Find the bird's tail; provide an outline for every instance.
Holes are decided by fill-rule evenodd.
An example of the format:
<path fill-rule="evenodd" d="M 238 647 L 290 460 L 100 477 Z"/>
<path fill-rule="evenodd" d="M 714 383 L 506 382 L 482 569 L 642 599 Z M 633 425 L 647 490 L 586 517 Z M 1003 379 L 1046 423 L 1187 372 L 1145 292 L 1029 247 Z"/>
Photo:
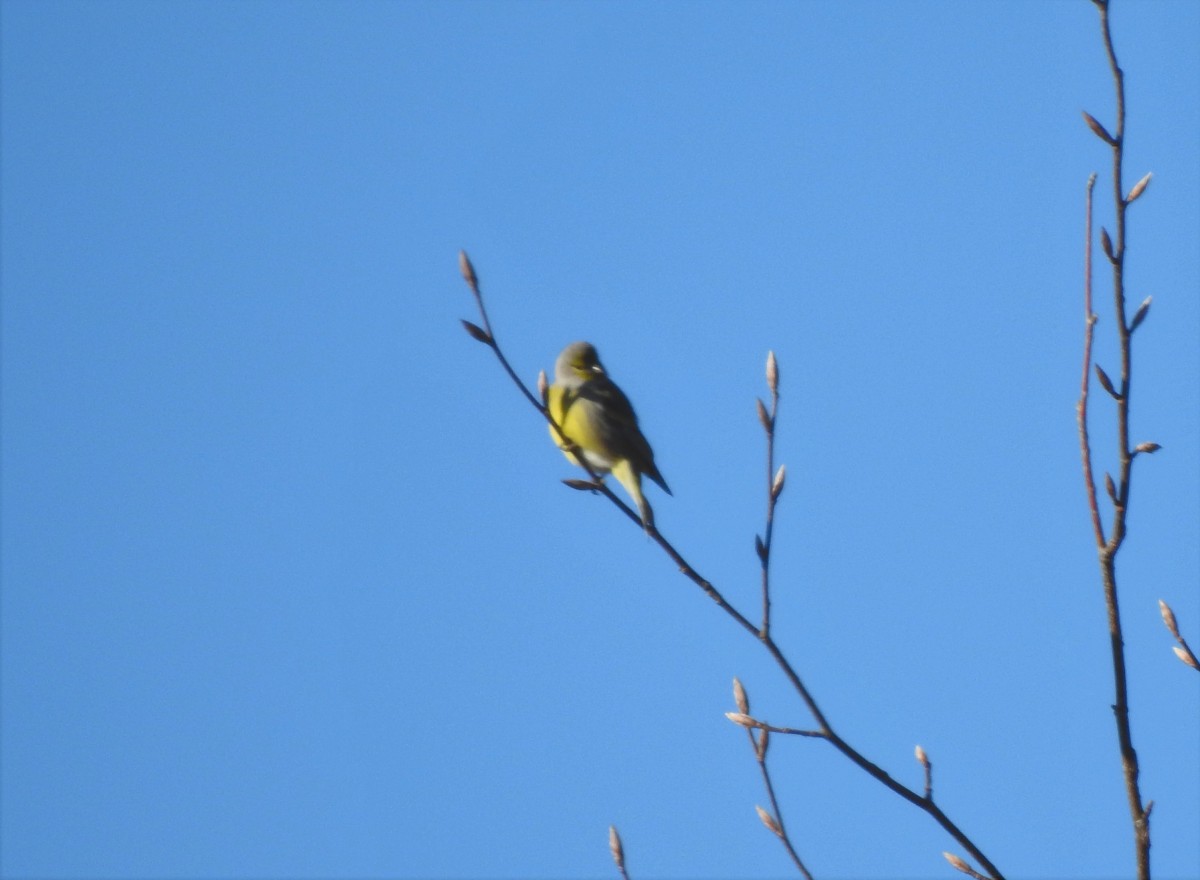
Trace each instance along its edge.
<path fill-rule="evenodd" d="M 612 467 L 612 474 L 627 491 L 637 505 L 645 531 L 648 535 L 654 523 L 653 512 L 642 491 L 640 474 L 625 458 Z"/>

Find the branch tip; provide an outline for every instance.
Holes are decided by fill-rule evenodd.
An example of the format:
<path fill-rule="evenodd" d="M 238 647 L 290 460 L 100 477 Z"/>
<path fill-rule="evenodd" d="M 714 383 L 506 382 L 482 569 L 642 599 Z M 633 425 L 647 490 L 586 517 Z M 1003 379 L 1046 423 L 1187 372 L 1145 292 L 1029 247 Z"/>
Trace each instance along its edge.
<path fill-rule="evenodd" d="M 1178 639 L 1180 637 L 1175 617 L 1171 608 L 1161 598 L 1158 602 L 1161 615 L 1165 625 L 1173 636 Z"/>
<path fill-rule="evenodd" d="M 459 270 L 466 283 L 471 287 L 473 291 L 478 292 L 478 280 L 473 266 L 465 250 L 459 250 Z"/>
<path fill-rule="evenodd" d="M 624 871 L 624 855 L 622 842 L 615 826 L 610 825 L 609 830 L 609 848 L 616 866 L 619 870 Z"/>

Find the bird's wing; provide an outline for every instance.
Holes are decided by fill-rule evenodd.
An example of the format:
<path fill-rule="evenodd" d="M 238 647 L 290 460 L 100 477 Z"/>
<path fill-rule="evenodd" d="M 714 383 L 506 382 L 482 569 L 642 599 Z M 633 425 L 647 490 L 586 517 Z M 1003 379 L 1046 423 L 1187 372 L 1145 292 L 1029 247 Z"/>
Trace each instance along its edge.
<path fill-rule="evenodd" d="M 598 377 L 580 387 L 578 396 L 592 401 L 602 408 L 607 418 L 596 420 L 595 428 L 603 433 L 604 444 L 619 458 L 627 458 L 637 471 L 651 478 L 670 494 L 670 490 L 655 465 L 653 451 L 641 431 L 632 404 L 618 386 L 606 377 Z"/>

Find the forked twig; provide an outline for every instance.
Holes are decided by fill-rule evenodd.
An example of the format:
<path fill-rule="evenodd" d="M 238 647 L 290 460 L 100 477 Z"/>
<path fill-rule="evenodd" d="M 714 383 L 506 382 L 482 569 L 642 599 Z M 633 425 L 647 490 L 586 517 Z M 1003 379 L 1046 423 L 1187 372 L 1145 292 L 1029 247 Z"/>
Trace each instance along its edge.
<path fill-rule="evenodd" d="M 1110 474 L 1105 475 L 1106 490 L 1113 507 L 1110 535 L 1106 539 L 1097 500 L 1088 432 L 1087 393 L 1090 380 L 1091 344 L 1095 319 L 1091 304 L 1091 195 L 1095 174 L 1088 183 L 1085 285 L 1085 316 L 1084 373 L 1078 411 L 1081 447 L 1089 506 L 1098 552 L 1108 623 L 1115 695 L 1113 707 L 1127 799 L 1134 832 L 1135 861 L 1139 880 L 1150 880 L 1150 835 L 1149 820 L 1152 802 L 1144 804 L 1140 793 L 1138 757 L 1133 745 L 1129 713 L 1128 686 L 1116 575 L 1116 556 L 1125 538 L 1133 459 L 1139 454 L 1157 452 L 1158 444 L 1144 442 L 1131 450 L 1129 441 L 1132 335 L 1147 315 L 1151 300 L 1147 297 L 1130 321 L 1126 317 L 1124 275 L 1127 208 L 1144 192 L 1151 175 L 1146 175 L 1125 196 L 1122 181 L 1125 129 L 1124 76 L 1116 57 L 1110 29 L 1108 0 L 1093 0 L 1099 11 L 1103 41 L 1115 87 L 1116 121 L 1112 134 L 1089 113 L 1083 113 L 1086 124 L 1112 151 L 1112 179 L 1115 209 L 1115 240 L 1102 228 L 1101 245 L 1112 269 L 1115 319 L 1120 355 L 1120 380 L 1115 384 L 1098 364 L 1094 367 L 1100 385 L 1115 400 L 1117 420 L 1118 468 L 1116 481 Z"/>
<path fill-rule="evenodd" d="M 747 728 L 748 739 L 761 773 L 770 805 L 770 811 L 756 805 L 756 812 L 764 825 L 777 836 L 800 873 L 807 880 L 813 880 L 812 875 L 798 855 L 786 827 L 767 763 L 770 731 L 820 736 L 820 732 L 776 728 L 749 717 L 749 701 L 742 683 L 735 677 L 733 683 L 734 699 L 739 712 L 727 713 L 727 717 Z"/>

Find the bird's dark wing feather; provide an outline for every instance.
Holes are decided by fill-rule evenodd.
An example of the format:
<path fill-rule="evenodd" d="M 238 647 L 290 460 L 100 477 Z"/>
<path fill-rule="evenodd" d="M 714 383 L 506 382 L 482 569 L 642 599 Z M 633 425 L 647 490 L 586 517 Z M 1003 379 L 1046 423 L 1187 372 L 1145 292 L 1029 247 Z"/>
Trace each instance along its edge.
<path fill-rule="evenodd" d="M 622 458 L 627 458 L 636 469 L 654 481 L 670 494 L 670 489 L 656 467 L 652 449 L 640 430 L 635 412 L 629 400 L 616 384 L 602 375 L 579 387 L 578 396 L 595 402 L 602 407 L 611 420 L 609 425 L 596 426 L 604 433 L 605 444 Z"/>

